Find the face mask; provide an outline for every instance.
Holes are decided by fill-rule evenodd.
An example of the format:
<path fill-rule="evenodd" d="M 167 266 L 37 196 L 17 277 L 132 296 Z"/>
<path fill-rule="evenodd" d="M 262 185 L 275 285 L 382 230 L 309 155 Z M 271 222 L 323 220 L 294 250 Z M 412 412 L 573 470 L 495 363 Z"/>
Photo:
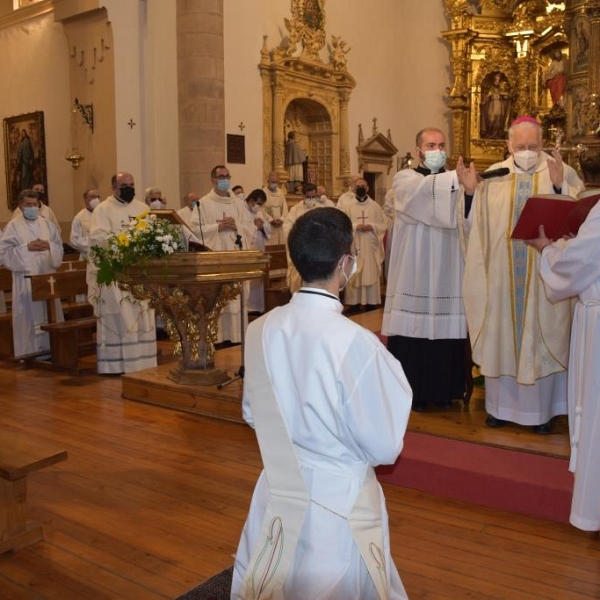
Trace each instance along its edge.
<path fill-rule="evenodd" d="M 513 156 L 514 161 L 516 165 L 525 171 L 528 171 L 534 168 L 538 163 L 539 157 L 539 153 L 531 150 L 525 150 L 523 151 L 515 152 Z"/>
<path fill-rule="evenodd" d="M 356 188 L 356 195 L 358 198 L 362 198 L 366 196 L 367 192 L 366 188 L 364 186 L 360 186 Z"/>
<path fill-rule="evenodd" d="M 164 205 L 162 201 L 160 200 L 152 200 L 150 204 L 150 208 L 156 210 L 164 208 Z"/>
<path fill-rule="evenodd" d="M 135 188 L 132 186 L 127 186 L 119 189 L 119 197 L 121 201 L 128 204 L 134 199 L 135 195 Z"/>
<path fill-rule="evenodd" d="M 269 183 L 268 188 L 269 186 L 269 190 L 274 191 L 276 191 L 278 186 L 277 183 Z"/>
<path fill-rule="evenodd" d="M 327 199 L 326 195 L 321 195 L 319 199 L 320 204 L 325 204 L 327 200 Z"/>
<path fill-rule="evenodd" d="M 351 269 L 350 273 L 348 276 L 342 266 L 340 266 L 341 269 L 345 279 L 345 282 L 339 289 L 340 292 L 346 287 L 349 281 L 357 271 L 357 257 L 350 257 L 353 263 Z"/>
<path fill-rule="evenodd" d="M 239 193 L 236 195 L 240 200 L 245 201 L 245 195 L 242 191 L 242 193 Z"/>
<path fill-rule="evenodd" d="M 230 181 L 226 179 L 219 179 L 217 182 L 217 189 L 224 192 L 228 191 L 230 188 Z"/>
<path fill-rule="evenodd" d="M 436 151 L 429 151 L 425 152 L 425 156 L 423 161 L 427 168 L 429 168 L 432 172 L 437 173 L 445 165 L 446 161 L 446 151 L 434 150 Z"/>
<path fill-rule="evenodd" d="M 89 209 L 91 209 L 93 211 L 98 205 L 100 201 L 99 197 L 94 197 L 90 199 L 89 204 Z"/>
<path fill-rule="evenodd" d="M 255 204 L 250 207 L 251 211 L 256 214 L 257 213 L 259 213 L 262 207 L 260 206 L 262 205 Z"/>
<path fill-rule="evenodd" d="M 22 212 L 23 212 L 24 217 L 28 220 L 32 220 L 32 221 L 37 219 L 39 214 L 39 208 L 37 207 L 24 207 Z"/>
<path fill-rule="evenodd" d="M 307 197 L 304 199 L 304 203 L 307 208 L 314 208 L 317 204 L 317 199 L 313 197 Z"/>

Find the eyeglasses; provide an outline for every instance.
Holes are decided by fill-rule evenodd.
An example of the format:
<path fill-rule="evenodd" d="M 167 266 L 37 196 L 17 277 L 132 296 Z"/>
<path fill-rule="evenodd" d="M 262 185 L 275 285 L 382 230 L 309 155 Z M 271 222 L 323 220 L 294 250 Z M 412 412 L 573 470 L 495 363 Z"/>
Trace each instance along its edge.
<path fill-rule="evenodd" d="M 229 175 L 219 175 L 215 177 L 215 179 L 220 180 L 230 180 L 231 178 L 231 176 Z"/>

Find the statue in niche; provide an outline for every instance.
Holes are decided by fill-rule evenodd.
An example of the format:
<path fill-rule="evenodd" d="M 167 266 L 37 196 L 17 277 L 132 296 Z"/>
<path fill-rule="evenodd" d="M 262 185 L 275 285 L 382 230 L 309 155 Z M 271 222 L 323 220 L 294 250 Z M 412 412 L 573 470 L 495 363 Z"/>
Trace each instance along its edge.
<path fill-rule="evenodd" d="M 480 137 L 486 139 L 505 139 L 510 113 L 511 98 L 507 79 L 501 72 L 496 72 L 492 74 L 492 80 L 484 90 L 482 95 L 480 127 Z"/>
<path fill-rule="evenodd" d="M 564 100 L 567 82 L 566 67 L 566 60 L 564 55 L 561 50 L 554 50 L 551 54 L 551 59 L 544 76 L 546 88 L 549 89 L 553 106 L 564 106 Z"/>
<path fill-rule="evenodd" d="M 307 155 L 297 142 L 294 131 L 289 131 L 285 145 L 285 166 L 288 171 L 289 180 L 288 181 L 288 192 L 295 193 L 299 185 L 304 182 L 304 164 L 307 159 Z"/>

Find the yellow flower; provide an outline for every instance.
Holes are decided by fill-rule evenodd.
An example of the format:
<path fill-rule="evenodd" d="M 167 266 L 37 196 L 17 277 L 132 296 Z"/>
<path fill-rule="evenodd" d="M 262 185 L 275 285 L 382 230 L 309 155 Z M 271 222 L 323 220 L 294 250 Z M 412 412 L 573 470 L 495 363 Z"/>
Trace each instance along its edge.
<path fill-rule="evenodd" d="M 138 221 L 135 226 L 135 230 L 140 231 L 142 231 L 148 228 L 148 223 L 144 220 L 138 220 Z"/>
<path fill-rule="evenodd" d="M 117 241 L 119 245 L 120 246 L 125 247 L 129 246 L 130 241 L 128 236 L 126 232 L 121 232 L 117 237 Z"/>

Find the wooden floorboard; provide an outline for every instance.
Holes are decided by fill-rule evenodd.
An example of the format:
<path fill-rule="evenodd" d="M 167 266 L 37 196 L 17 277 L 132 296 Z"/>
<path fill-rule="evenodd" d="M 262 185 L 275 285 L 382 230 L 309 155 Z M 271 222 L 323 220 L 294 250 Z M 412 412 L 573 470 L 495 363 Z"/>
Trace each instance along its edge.
<path fill-rule="evenodd" d="M 45 526 L 45 540 L 22 550 L 0 556 L 0 598 L 14 600 L 172 599 L 231 564 L 261 462 L 253 432 L 247 426 L 121 399 L 121 378 L 92 375 L 79 377 L 21 366 L 0 361 L 0 427 L 66 449 L 69 459 L 28 476 L 28 515 Z M 384 484 L 389 513 L 393 556 L 411 599 L 567 599 L 600 598 L 600 541 L 567 525 L 515 514 Z M 558 455 L 569 449 L 565 430 L 550 436 L 536 436 L 524 428 L 508 428 L 499 432 L 485 428 L 482 393 L 466 412 L 459 401 L 449 410 L 411 416 L 411 429 L 452 437 L 458 432 L 475 442 L 521 447 L 525 450 Z M 217 363 L 239 366 L 239 347 L 217 351 Z M 371 328 L 378 329 L 375 311 L 354 318 L 373 321 Z M 167 354 L 168 343 L 160 342 Z"/>

